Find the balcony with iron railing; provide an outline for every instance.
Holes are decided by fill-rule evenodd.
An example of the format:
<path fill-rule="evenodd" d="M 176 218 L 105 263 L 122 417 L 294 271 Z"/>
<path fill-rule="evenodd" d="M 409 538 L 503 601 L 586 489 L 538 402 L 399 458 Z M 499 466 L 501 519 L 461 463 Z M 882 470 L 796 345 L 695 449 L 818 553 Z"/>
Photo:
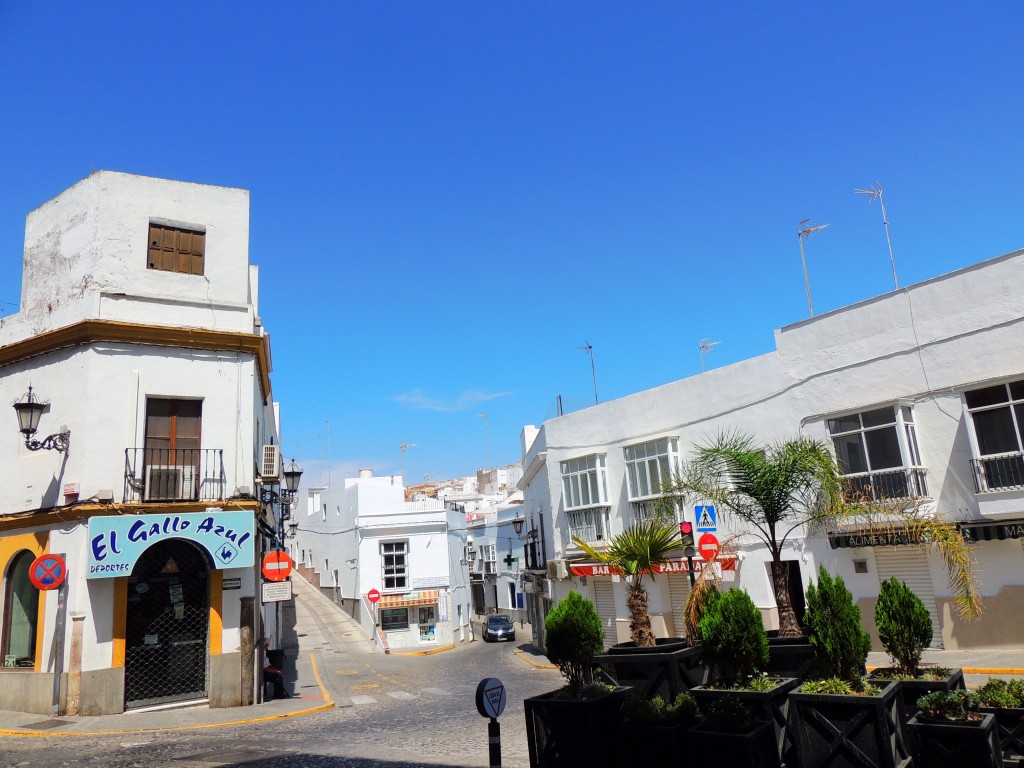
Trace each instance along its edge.
<path fill-rule="evenodd" d="M 609 507 L 594 507 L 566 512 L 568 535 L 565 544 L 566 548 L 577 548 L 573 541 L 574 538 L 578 538 L 591 546 L 606 543 L 610 538 L 609 515 Z"/>
<path fill-rule="evenodd" d="M 926 476 L 927 470 L 922 467 L 907 467 L 895 469 L 844 475 L 842 479 L 844 486 L 844 494 L 848 501 L 873 501 L 877 502 L 910 500 L 928 498 L 928 493 Z"/>
<path fill-rule="evenodd" d="M 667 497 L 630 501 L 630 508 L 632 515 L 632 525 L 657 518 L 661 518 L 670 523 L 677 524 L 681 521 L 680 506 L 676 500 Z"/>
<path fill-rule="evenodd" d="M 206 501 L 220 501 L 226 498 L 226 477 L 224 469 L 222 449 L 159 449 L 129 448 L 125 450 L 124 503 Z"/>
<path fill-rule="evenodd" d="M 1009 453 L 979 458 L 971 461 L 974 473 L 976 492 L 980 494 L 1024 489 L 1024 455 L 1020 452 Z"/>

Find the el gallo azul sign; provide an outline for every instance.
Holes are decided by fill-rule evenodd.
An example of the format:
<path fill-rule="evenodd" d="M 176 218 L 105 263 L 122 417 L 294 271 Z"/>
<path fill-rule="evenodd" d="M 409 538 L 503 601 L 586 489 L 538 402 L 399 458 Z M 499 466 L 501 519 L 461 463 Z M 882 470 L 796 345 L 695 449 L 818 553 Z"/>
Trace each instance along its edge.
<path fill-rule="evenodd" d="M 208 552 L 216 569 L 251 567 L 254 563 L 254 518 L 251 512 L 218 512 L 102 517 L 92 517 L 89 522 L 88 578 L 108 578 L 129 575 L 138 559 L 150 545 L 168 539 L 185 539 L 196 543 Z"/>

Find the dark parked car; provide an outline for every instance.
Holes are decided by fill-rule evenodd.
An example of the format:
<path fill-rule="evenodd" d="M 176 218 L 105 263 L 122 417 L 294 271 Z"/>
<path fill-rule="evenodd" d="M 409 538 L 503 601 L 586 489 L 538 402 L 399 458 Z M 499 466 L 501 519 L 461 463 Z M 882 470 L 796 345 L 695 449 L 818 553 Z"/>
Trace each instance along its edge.
<path fill-rule="evenodd" d="M 495 614 L 487 617 L 483 629 L 483 637 L 485 641 L 498 640 L 515 640 L 515 630 L 514 625 L 510 617 L 504 614 Z"/>

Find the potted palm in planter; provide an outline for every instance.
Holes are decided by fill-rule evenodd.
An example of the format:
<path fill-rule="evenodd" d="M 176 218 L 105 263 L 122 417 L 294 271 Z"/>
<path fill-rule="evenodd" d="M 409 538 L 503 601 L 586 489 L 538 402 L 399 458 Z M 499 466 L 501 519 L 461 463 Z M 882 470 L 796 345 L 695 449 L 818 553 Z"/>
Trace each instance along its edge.
<path fill-rule="evenodd" d="M 686 734 L 699 720 L 698 707 L 693 697 L 686 693 L 681 693 L 669 704 L 660 695 L 648 699 L 636 691 L 625 700 L 622 710 L 624 721 L 621 727 L 620 745 L 622 752 L 621 759 L 630 761 L 639 760 L 646 764 L 668 764 L 678 758 L 680 747 L 686 738 Z"/>
<path fill-rule="evenodd" d="M 619 683 L 636 687 L 646 696 L 660 695 L 670 701 L 693 684 L 689 673 L 699 652 L 680 638 L 655 639 L 648 607 L 649 596 L 644 583 L 646 577 L 654 578 L 655 567 L 669 561 L 672 551 L 678 548 L 679 531 L 668 519 L 657 516 L 640 522 L 611 538 L 607 549 L 596 549 L 577 537 L 573 542 L 589 556 L 610 566 L 625 578 L 630 619 L 631 642 L 616 645 L 608 652 L 597 657 L 596 661 Z"/>
<path fill-rule="evenodd" d="M 760 613 L 747 593 L 738 589 L 730 589 L 709 605 L 699 626 L 702 643 L 702 660 L 708 665 L 713 683 L 697 687 L 690 691 L 705 714 L 720 700 L 726 697 L 734 698 L 755 718 L 770 724 L 774 738 L 774 750 L 778 763 L 787 758 L 792 748 L 792 742 L 788 735 L 788 694 L 800 682 L 795 678 L 769 677 L 762 673 L 769 659 L 768 641 Z"/>
<path fill-rule="evenodd" d="M 881 686 L 863 682 L 862 676 L 870 645 L 870 638 L 861 625 L 860 612 L 841 577 L 833 578 L 820 566 L 817 585 L 809 584 L 807 591 L 808 610 L 805 616 L 822 679 L 807 682 L 789 695 L 797 764 L 802 768 L 830 768 L 855 765 L 865 768 L 898 768 L 910 757 L 902 733 L 897 683 L 891 681 Z"/>
<path fill-rule="evenodd" d="M 980 701 L 979 711 L 993 716 L 996 722 L 1003 764 L 1009 768 L 1021 768 L 1024 764 L 1024 680 L 1016 679 L 1009 681 L 997 678 L 991 678 L 976 690 Z"/>
<path fill-rule="evenodd" d="M 547 656 L 559 669 L 567 683 L 563 689 L 524 700 L 527 734 L 531 768 L 567 768 L 581 764 L 610 767 L 617 764 L 617 745 L 608 742 L 618 731 L 622 703 L 631 690 L 627 687 L 613 687 L 593 680 L 594 657 L 603 647 L 603 628 L 592 602 L 573 591 L 550 612 L 545 621 Z"/>
<path fill-rule="evenodd" d="M 994 715 L 978 712 L 979 700 L 978 694 L 964 690 L 939 691 L 924 694 L 917 702 L 918 712 L 909 720 L 909 728 L 915 734 L 913 751 L 915 764 L 937 768 L 1001 768 L 1003 764 Z"/>
<path fill-rule="evenodd" d="M 894 577 L 882 583 L 875 609 L 875 620 L 881 642 L 893 663 L 892 667 L 876 669 L 869 675 L 872 681 L 898 681 L 903 709 L 902 722 L 906 722 L 918 711 L 917 700 L 922 696 L 933 691 L 947 691 L 965 688 L 962 670 L 921 665 L 922 653 L 932 639 L 933 625 L 925 605 L 904 583 Z"/>

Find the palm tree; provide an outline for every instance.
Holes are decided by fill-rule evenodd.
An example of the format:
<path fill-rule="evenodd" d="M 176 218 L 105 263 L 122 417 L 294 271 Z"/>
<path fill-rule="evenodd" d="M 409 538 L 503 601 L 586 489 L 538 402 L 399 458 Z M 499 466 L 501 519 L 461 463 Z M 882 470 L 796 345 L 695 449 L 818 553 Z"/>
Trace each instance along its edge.
<path fill-rule="evenodd" d="M 773 588 L 779 612 L 780 637 L 796 637 L 802 635 L 790 597 L 788 568 L 783 565 L 781 554 L 787 538 L 795 531 L 806 525 L 815 526 L 835 518 L 843 510 L 843 501 L 841 475 L 827 443 L 803 437 L 767 445 L 757 444 L 751 436 L 740 433 L 720 433 L 711 443 L 696 447 L 697 455 L 667 488 L 666 492 L 703 497 L 751 526 L 750 532 L 765 544 L 771 555 Z"/>
<path fill-rule="evenodd" d="M 678 547 L 678 529 L 671 523 L 661 517 L 654 517 L 637 523 L 611 539 L 607 549 L 598 550 L 575 536 L 573 542 L 589 556 L 622 572 L 625 577 L 627 588 L 627 604 L 630 614 L 630 629 L 631 639 L 637 647 L 651 647 L 656 644 L 648 608 L 648 594 L 643 584 L 644 575 L 649 575 L 654 578 L 654 566 L 668 561 L 671 550 Z"/>

